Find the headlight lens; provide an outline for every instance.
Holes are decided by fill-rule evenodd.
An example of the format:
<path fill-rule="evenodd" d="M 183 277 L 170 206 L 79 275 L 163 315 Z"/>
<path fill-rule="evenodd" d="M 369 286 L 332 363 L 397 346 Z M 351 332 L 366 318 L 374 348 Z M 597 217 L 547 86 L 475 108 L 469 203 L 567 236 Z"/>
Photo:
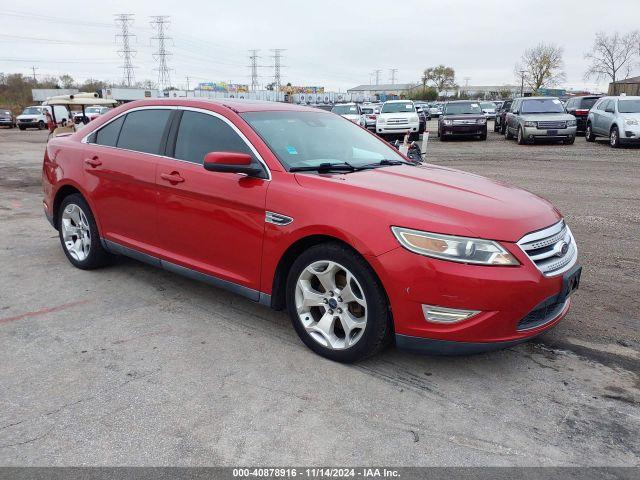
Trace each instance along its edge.
<path fill-rule="evenodd" d="M 452 125 L 452 120 L 446 119 L 444 120 L 443 121 L 444 125 Z"/>
<path fill-rule="evenodd" d="M 576 120 L 568 120 L 567 122 L 567 126 L 570 127 L 576 126 L 577 124 Z"/>
<path fill-rule="evenodd" d="M 478 124 L 485 124 L 486 122 L 486 118 L 479 118 L 477 121 Z"/>
<path fill-rule="evenodd" d="M 500 266 L 519 265 L 518 260 L 497 242 L 489 240 L 471 238 L 446 235 L 420 231 L 394 226 L 392 230 L 395 236 L 402 246 L 415 253 L 431 257 L 463 263 Z"/>
<path fill-rule="evenodd" d="M 629 118 L 625 120 L 625 124 L 630 125 L 637 125 L 639 124 L 638 120 Z"/>
<path fill-rule="evenodd" d="M 380 117 L 380 115 L 377 119 L 377 122 L 380 123 L 384 123 L 386 122 L 386 118 L 384 117 Z"/>
<path fill-rule="evenodd" d="M 525 121 L 524 124 L 525 127 L 537 127 L 537 123 L 534 121 Z"/>

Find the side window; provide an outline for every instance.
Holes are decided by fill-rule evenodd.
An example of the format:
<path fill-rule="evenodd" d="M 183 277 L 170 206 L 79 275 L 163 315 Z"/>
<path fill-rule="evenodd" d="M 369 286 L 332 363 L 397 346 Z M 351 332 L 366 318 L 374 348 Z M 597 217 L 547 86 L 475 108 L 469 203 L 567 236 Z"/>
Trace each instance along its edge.
<path fill-rule="evenodd" d="M 161 154 L 161 141 L 171 110 L 157 109 L 146 109 L 132 112 L 126 115 L 117 143 L 117 147 L 145 153 L 157 154 Z"/>
<path fill-rule="evenodd" d="M 249 154 L 257 161 L 252 151 L 244 141 L 226 122 L 212 115 L 190 111 L 184 111 L 181 120 L 176 140 L 174 157 L 183 160 L 203 165 L 204 156 L 210 152 L 236 152 Z"/>
<path fill-rule="evenodd" d="M 120 133 L 121 128 L 125 118 L 125 114 L 117 119 L 109 123 L 105 126 L 100 129 L 96 132 L 95 139 L 94 143 L 101 145 L 115 147 Z"/>
<path fill-rule="evenodd" d="M 577 101 L 576 99 L 569 99 L 565 107 L 566 110 L 572 109 L 574 108 Z"/>

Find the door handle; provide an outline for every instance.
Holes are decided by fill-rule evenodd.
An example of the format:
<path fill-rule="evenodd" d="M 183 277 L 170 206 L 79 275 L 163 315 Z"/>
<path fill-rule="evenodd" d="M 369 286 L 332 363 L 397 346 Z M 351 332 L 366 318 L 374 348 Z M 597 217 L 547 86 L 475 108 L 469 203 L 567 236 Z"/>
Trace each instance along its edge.
<path fill-rule="evenodd" d="M 168 173 L 164 173 L 160 174 L 160 177 L 164 180 L 173 183 L 180 183 L 185 181 L 185 179 L 177 172 L 173 172 L 169 174 Z"/>
<path fill-rule="evenodd" d="M 95 157 L 85 159 L 84 161 L 86 165 L 93 167 L 95 167 L 94 168 L 99 166 L 103 164 L 102 163 L 97 156 L 93 156 Z"/>

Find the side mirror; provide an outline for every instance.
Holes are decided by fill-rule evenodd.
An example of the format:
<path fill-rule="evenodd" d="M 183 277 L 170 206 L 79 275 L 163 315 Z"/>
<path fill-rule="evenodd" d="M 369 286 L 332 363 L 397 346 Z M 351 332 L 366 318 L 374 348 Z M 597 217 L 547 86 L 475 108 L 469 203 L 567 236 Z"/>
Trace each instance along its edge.
<path fill-rule="evenodd" d="M 210 152 L 205 155 L 203 165 L 206 170 L 215 172 L 234 173 L 244 174 L 253 177 L 260 177 L 263 172 L 262 168 L 253 164 L 253 160 L 251 156 L 245 153 L 229 152 Z"/>

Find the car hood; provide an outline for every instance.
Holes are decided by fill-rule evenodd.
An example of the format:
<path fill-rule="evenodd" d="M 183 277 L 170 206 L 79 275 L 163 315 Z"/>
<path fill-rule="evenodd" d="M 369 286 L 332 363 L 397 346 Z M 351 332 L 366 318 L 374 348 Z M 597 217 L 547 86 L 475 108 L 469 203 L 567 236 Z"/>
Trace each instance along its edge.
<path fill-rule="evenodd" d="M 325 197 L 329 190 L 334 199 L 338 194 L 342 201 L 369 205 L 372 214 L 393 225 L 439 233 L 515 242 L 528 233 L 550 226 L 562 218 L 558 210 L 547 201 L 527 191 L 463 171 L 430 165 L 418 166 L 402 166 L 386 167 L 345 174 L 318 175 L 314 174 L 295 174 L 299 184 Z"/>
<path fill-rule="evenodd" d="M 632 119 L 640 121 L 640 113 L 619 113 L 620 118 L 625 119 Z"/>
<path fill-rule="evenodd" d="M 545 114 L 520 114 L 520 116 L 523 120 L 530 121 L 563 121 L 574 120 L 575 118 L 573 115 L 564 113 L 549 113 Z"/>

